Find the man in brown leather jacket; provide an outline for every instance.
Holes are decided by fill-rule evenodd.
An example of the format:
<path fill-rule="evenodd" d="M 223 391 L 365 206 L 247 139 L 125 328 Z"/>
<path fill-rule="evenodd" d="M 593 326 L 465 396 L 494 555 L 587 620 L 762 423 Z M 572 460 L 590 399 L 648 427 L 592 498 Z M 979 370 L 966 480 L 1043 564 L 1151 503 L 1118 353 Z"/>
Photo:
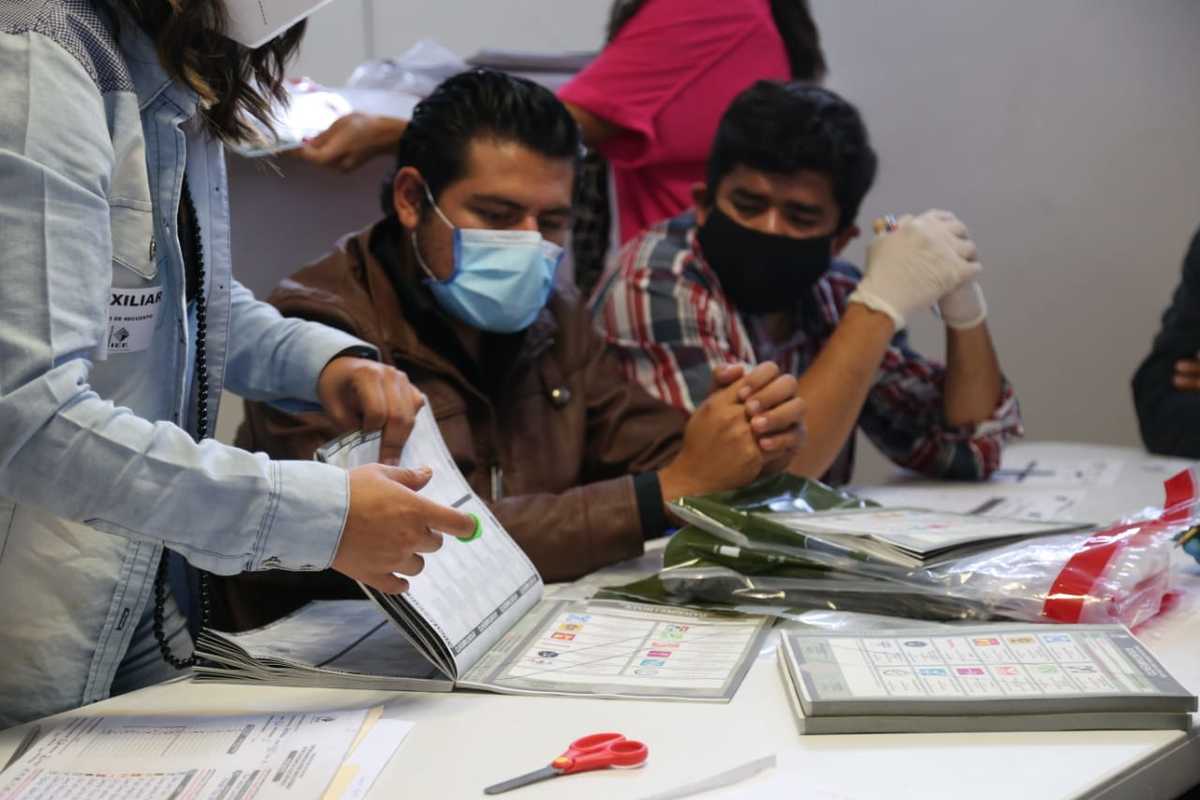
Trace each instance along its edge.
<path fill-rule="evenodd" d="M 579 140 L 574 121 L 551 93 L 533 83 L 497 73 L 474 71 L 450 78 L 418 107 L 399 145 L 397 172 L 384 193 L 385 220 L 341 242 L 335 252 L 281 283 L 269 300 L 286 315 L 321 321 L 371 342 L 425 394 L 456 464 L 548 581 L 570 579 L 642 552 L 644 540 L 664 534 L 669 524 L 663 504 L 680 496 L 737 487 L 785 466 L 803 439 L 803 402 L 796 396 L 796 381 L 768 362 L 747 373 L 727 368 L 715 377 L 719 389 L 689 418 L 627 380 L 616 358 L 593 330 L 586 308 L 572 290 L 550 288 L 567 228 Z M 355 585 L 335 574 L 256 573 L 221 580 L 216 596 L 224 624 L 240 628 L 265 623 L 315 597 L 360 596 Z M 249 403 L 237 444 L 284 458 L 310 458 L 315 449 L 354 423 L 317 414 L 292 415 L 261 403 Z"/>

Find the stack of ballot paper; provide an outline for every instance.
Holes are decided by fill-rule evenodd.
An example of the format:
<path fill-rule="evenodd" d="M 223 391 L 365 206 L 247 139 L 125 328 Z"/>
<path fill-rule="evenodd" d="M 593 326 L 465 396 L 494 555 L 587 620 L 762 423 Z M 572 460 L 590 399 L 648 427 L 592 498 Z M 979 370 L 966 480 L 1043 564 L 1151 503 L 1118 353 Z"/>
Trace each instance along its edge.
<path fill-rule="evenodd" d="M 433 476 L 421 493 L 438 502 L 476 514 L 483 534 L 472 541 L 448 539 L 438 551 L 425 556 L 425 567 L 403 595 L 387 595 L 364 586 L 368 600 L 315 603 L 274 624 L 244 634 L 202 633 L 197 642 L 197 653 L 209 663 L 196 668 L 197 679 L 296 685 L 449 692 L 455 686 L 501 692 L 726 701 L 734 695 L 769 628 L 768 618 L 627 602 L 543 599 L 543 582 L 533 565 L 467 483 L 449 454 L 426 402 L 400 458 L 402 467 L 430 466 Z M 377 460 L 380 436 L 355 434 L 321 449 L 320 458 L 348 468 Z"/>
<path fill-rule="evenodd" d="M 801 632 L 784 634 L 777 656 L 802 734 L 1071 730 L 1186 729 L 1198 703 L 1122 625 L 994 625 L 884 630 L 857 633 Z"/>
<path fill-rule="evenodd" d="M 192 800 L 226 800 L 231 797 L 271 800 L 362 800 L 413 726 L 380 706 L 369 709 L 342 709 L 233 716 L 97 716 L 80 711 L 43 723 L 47 729 L 26 753 L 0 776 L 0 798 L 7 800 L 94 800 L 101 798 L 188 798 Z"/>
<path fill-rule="evenodd" d="M 760 523 L 798 534 L 804 548 L 872 560 L 908 569 L 915 569 L 962 557 L 971 553 L 1024 539 L 1067 532 L 1089 527 L 1083 523 L 1003 518 L 910 508 L 861 508 L 818 512 L 773 510 L 751 513 L 751 517 Z M 725 538 L 745 538 L 723 519 L 722 509 L 710 508 L 704 499 L 689 498 L 686 502 L 672 504 L 673 510 L 693 525 Z"/>

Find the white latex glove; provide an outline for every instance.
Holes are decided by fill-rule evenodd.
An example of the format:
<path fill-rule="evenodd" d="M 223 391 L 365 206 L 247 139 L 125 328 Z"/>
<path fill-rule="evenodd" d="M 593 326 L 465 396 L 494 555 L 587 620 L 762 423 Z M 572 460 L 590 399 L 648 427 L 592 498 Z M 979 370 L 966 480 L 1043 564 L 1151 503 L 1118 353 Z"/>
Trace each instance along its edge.
<path fill-rule="evenodd" d="M 987 317 L 987 305 L 981 288 L 975 279 L 971 279 L 939 301 L 938 306 L 939 315 L 947 326 L 956 329 L 963 330 L 975 327 L 982 323 Z"/>
<path fill-rule="evenodd" d="M 965 225 L 950 212 L 932 210 L 915 217 L 908 215 L 900 218 L 897 230 L 877 236 L 868 248 L 865 276 L 849 299 L 891 316 L 897 330 L 902 329 L 911 313 L 930 307 L 974 278 L 980 271 L 975 244 L 970 239 Z"/>

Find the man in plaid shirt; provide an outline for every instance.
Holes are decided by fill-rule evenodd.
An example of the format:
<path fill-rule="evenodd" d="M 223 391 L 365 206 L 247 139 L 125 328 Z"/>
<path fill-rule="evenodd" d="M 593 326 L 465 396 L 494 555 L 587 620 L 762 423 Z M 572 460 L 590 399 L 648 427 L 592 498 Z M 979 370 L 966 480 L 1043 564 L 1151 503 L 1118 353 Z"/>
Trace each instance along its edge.
<path fill-rule="evenodd" d="M 629 375 L 654 394 L 683 409 L 692 410 L 710 393 L 712 369 L 724 364 L 772 361 L 799 377 L 800 393 L 807 403 L 808 443 L 791 462 L 791 471 L 841 485 L 852 477 L 854 432 L 856 425 L 896 464 L 936 478 L 983 479 L 998 467 L 1003 442 L 1023 433 L 1017 399 L 1001 373 L 986 323 L 986 306 L 976 278 L 981 268 L 966 227 L 949 212 L 933 211 L 899 220 L 870 244 L 865 274 L 834 257 L 859 233 L 854 217 L 875 176 L 876 158 L 857 110 L 834 93 L 817 87 L 763 81 L 741 93 L 723 117 L 710 158 L 708 182 L 695 188 L 696 208 L 652 228 L 628 243 L 592 301 L 597 326 L 621 356 Z M 903 329 L 909 316 L 936 304 L 947 329 L 947 365 L 935 363 L 909 348 Z"/>

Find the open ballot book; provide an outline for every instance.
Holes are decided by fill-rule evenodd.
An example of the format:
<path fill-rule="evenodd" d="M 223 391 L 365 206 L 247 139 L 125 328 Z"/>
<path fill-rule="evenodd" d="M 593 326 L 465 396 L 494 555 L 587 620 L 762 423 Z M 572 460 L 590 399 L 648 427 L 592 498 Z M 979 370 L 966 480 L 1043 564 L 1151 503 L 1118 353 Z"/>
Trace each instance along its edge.
<path fill-rule="evenodd" d="M 442 439 L 428 404 L 422 407 L 399 464 L 405 468 L 430 467 L 434 475 L 420 494 L 479 517 L 482 534 L 470 542 L 448 536 L 439 551 L 425 555 L 425 569 L 409 580 L 409 592 L 391 596 L 363 585 L 363 590 L 372 601 L 331 601 L 312 603 L 276 623 L 241 634 L 206 631 L 197 640 L 198 653 L 211 663 L 196 668 L 197 679 L 311 686 L 428 691 L 446 691 L 459 687 L 509 693 L 564 694 L 608 697 L 729 701 L 740 684 L 770 627 L 767 619 L 623 602 L 544 599 L 541 575 L 460 473 Z M 378 461 L 379 435 L 355 433 L 329 443 L 318 452 L 319 459 L 348 469 Z"/>
<path fill-rule="evenodd" d="M 977 626 L 948 626 L 863 633 L 798 632 L 784 634 L 778 654 L 780 668 L 802 734 L 1076 730 L 1189 729 L 1190 714 L 1197 709 L 1197 698 L 1170 676 L 1158 661 L 1121 625 L 1032 625 L 1005 623 Z"/>

